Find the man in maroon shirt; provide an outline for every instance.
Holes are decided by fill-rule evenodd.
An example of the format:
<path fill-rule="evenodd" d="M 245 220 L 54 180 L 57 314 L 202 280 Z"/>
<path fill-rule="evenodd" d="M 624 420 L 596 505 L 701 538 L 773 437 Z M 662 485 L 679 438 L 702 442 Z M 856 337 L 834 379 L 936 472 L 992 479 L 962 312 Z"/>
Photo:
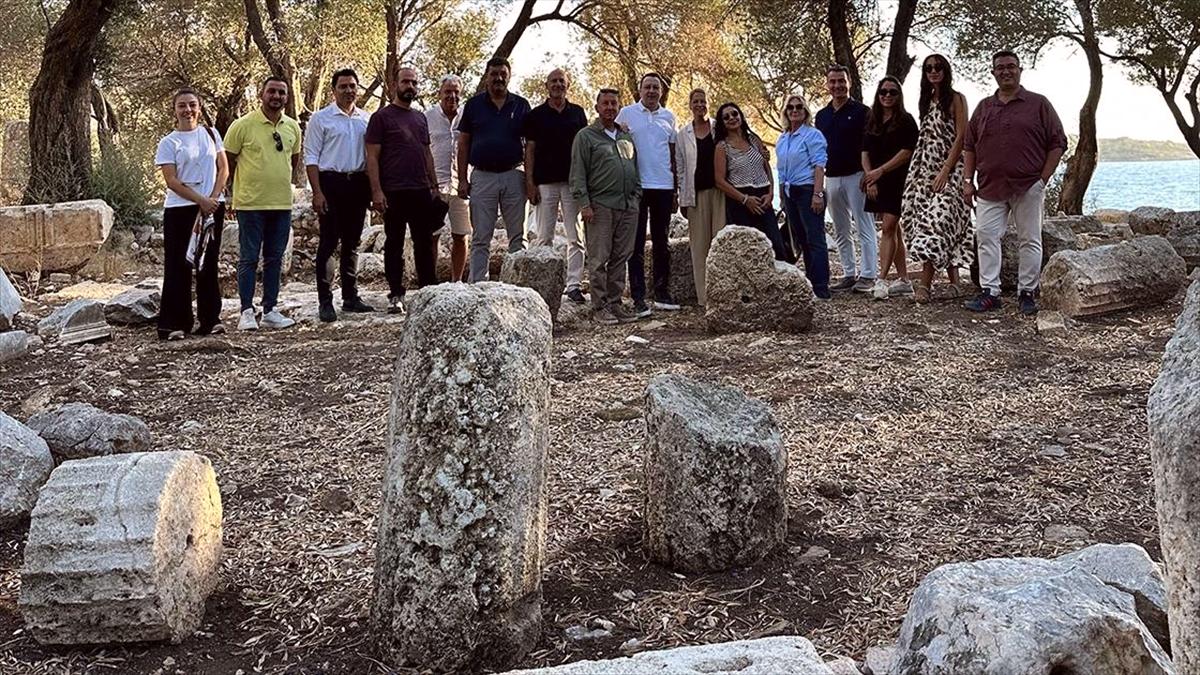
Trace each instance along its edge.
<path fill-rule="evenodd" d="M 1019 240 L 1019 309 L 1025 315 L 1037 313 L 1036 299 L 1042 260 L 1042 224 L 1046 183 L 1053 174 L 1067 146 L 1067 139 L 1058 115 L 1046 97 L 1025 90 L 1020 84 L 1021 67 L 1017 56 L 1012 51 L 999 51 L 993 57 L 993 75 L 998 85 L 997 92 L 979 103 L 970 119 L 964 143 L 964 200 L 975 209 L 981 294 L 964 305 L 970 310 L 982 312 L 1000 307 L 1001 240 L 1010 217 L 1017 227 Z"/>

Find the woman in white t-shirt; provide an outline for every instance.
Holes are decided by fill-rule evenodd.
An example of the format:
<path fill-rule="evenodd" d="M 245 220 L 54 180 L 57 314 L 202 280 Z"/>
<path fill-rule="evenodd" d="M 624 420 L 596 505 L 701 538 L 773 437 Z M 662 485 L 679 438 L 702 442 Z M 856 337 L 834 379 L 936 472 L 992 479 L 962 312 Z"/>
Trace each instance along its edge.
<path fill-rule="evenodd" d="M 178 340 L 190 333 L 202 334 L 223 333 L 225 328 L 220 323 L 221 298 L 217 273 L 217 261 L 225 208 L 223 190 L 230 173 L 220 134 L 216 130 L 201 124 L 201 103 L 195 91 L 184 87 L 174 94 L 171 102 L 176 128 L 159 142 L 155 159 L 167 186 L 163 220 L 164 242 L 164 275 L 158 326 L 160 339 Z M 215 254 L 203 257 L 204 264 L 196 273 L 196 303 L 198 324 L 194 331 L 191 295 L 192 264 L 187 261 L 187 252 L 193 231 L 197 233 L 210 218 L 214 224 L 209 247 Z"/>

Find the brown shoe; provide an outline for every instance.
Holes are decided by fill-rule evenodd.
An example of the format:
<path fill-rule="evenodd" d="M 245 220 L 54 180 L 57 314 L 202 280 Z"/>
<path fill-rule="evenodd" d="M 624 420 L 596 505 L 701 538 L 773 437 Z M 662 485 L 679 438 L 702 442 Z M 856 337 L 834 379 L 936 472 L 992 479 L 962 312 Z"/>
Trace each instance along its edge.
<path fill-rule="evenodd" d="M 929 304 L 931 297 L 931 288 L 920 283 L 913 284 L 913 294 L 914 302 L 918 304 Z"/>

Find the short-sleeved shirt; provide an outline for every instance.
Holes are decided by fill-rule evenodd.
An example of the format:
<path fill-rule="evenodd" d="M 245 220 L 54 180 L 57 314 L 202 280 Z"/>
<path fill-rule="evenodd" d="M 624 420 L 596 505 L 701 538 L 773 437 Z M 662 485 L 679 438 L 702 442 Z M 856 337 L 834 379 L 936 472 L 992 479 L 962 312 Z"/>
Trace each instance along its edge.
<path fill-rule="evenodd" d="M 853 175 L 862 171 L 861 156 L 864 134 L 870 109 L 862 103 L 853 99 L 848 99 L 840 108 L 834 109 L 832 103 L 821 109 L 815 117 L 815 125 L 823 134 L 827 143 L 827 154 L 826 175 L 832 177 L 840 177 Z"/>
<path fill-rule="evenodd" d="M 458 132 L 470 134 L 470 147 L 468 153 L 468 163 L 477 169 L 492 172 L 505 172 L 522 164 L 524 150 L 522 138 L 524 118 L 530 111 L 530 105 L 526 99 L 510 92 L 502 106 L 498 108 L 492 103 L 489 92 L 484 91 L 470 98 L 464 105 Z"/>
<path fill-rule="evenodd" d="M 439 103 L 425 111 L 430 137 L 435 169 L 440 191 L 445 192 L 458 190 L 457 159 L 458 124 L 461 118 L 461 108 L 456 110 L 453 118 L 448 117 Z"/>
<path fill-rule="evenodd" d="M 964 142 L 964 151 L 975 153 L 976 167 L 979 183 L 977 193 L 980 198 L 990 201 L 1004 201 L 1025 193 L 1040 179 L 1047 155 L 1052 149 L 1067 149 L 1067 139 L 1061 121 L 1050 102 L 1044 96 L 1025 90 L 1022 86 L 1008 103 L 1000 102 L 996 94 L 980 101 L 970 119 Z"/>
<path fill-rule="evenodd" d="M 780 185 L 786 187 L 814 185 L 815 181 L 815 167 L 826 167 L 828 159 L 827 154 L 827 143 L 823 134 L 812 126 L 806 124 L 793 131 L 789 131 L 781 134 L 776 144 L 775 152 L 777 159 L 777 172 Z"/>
<path fill-rule="evenodd" d="M 364 139 L 367 144 L 380 146 L 379 161 L 380 187 L 385 190 L 427 189 L 431 187 L 426 164 L 426 151 L 431 142 L 427 118 L 423 112 L 390 104 L 372 114 Z"/>
<path fill-rule="evenodd" d="M 222 139 L 216 129 L 201 126 L 191 131 L 173 131 L 158 142 L 155 158 L 156 166 L 174 165 L 177 178 L 184 184 L 203 196 L 211 195 L 215 186 L 217 173 L 216 157 L 223 149 Z M 163 208 L 195 206 L 193 202 L 167 188 Z M 217 197 L 218 202 L 225 199 L 223 193 Z"/>
<path fill-rule="evenodd" d="M 555 109 L 547 102 L 533 108 L 524 118 L 523 135 L 527 141 L 534 141 L 533 168 L 533 181 L 535 185 L 567 182 L 569 177 L 572 145 L 575 135 L 589 124 L 582 106 L 567 102 L 561 112 Z"/>
<path fill-rule="evenodd" d="M 308 123 L 304 141 L 306 166 L 317 166 L 319 170 L 343 173 L 360 172 L 365 170 L 364 134 L 371 115 L 356 106 L 348 113 L 332 103 L 313 114 Z"/>
<path fill-rule="evenodd" d="M 639 173 L 643 189 L 659 189 L 674 190 L 676 183 L 671 166 L 672 152 L 670 146 L 676 142 L 677 135 L 675 115 L 662 106 L 652 111 L 639 102 L 623 107 L 616 119 L 617 123 L 627 128 L 634 140 Z"/>
<path fill-rule="evenodd" d="M 302 152 L 300 126 L 294 119 L 282 114 L 278 122 L 271 122 L 259 109 L 241 117 L 233 122 L 227 131 L 224 143 L 226 151 L 237 155 L 233 187 L 233 207 L 238 210 L 291 210 L 293 201 L 291 181 L 292 171 L 292 157 Z M 277 133 L 280 141 L 274 140 Z"/>
<path fill-rule="evenodd" d="M 895 120 L 895 123 L 878 134 L 867 133 L 864 139 L 864 149 L 867 153 L 872 167 L 877 168 L 889 161 L 901 150 L 914 150 L 918 139 L 919 131 L 916 121 L 911 114 L 906 112 Z M 904 167 L 889 173 L 905 175 L 907 170 L 907 162 Z"/>

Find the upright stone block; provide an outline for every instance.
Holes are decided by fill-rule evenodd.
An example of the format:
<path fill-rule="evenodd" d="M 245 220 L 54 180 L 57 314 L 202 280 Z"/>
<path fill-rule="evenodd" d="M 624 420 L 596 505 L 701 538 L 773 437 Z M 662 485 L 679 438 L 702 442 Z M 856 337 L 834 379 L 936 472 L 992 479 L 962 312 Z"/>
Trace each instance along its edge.
<path fill-rule="evenodd" d="M 690 241 L 686 237 L 669 239 L 668 244 L 670 259 L 670 275 L 668 281 L 669 291 L 673 299 L 679 304 L 685 306 L 694 306 L 698 304 L 691 254 Z M 644 256 L 645 277 L 648 281 L 653 279 L 653 245 L 649 245 Z"/>
<path fill-rule="evenodd" d="M 11 273 L 42 272 L 73 272 L 83 267 L 99 249 L 111 230 L 114 217 L 113 210 L 103 200 L 86 200 L 82 201 L 0 208 L 0 264 Z"/>
<path fill-rule="evenodd" d="M 531 288 L 537 292 L 547 304 L 552 320 L 556 320 L 566 282 L 565 277 L 565 260 L 563 254 L 549 246 L 535 246 L 506 256 L 502 265 L 500 280 L 504 283 Z"/>
<path fill-rule="evenodd" d="M 702 572 L 755 563 L 783 542 L 786 532 L 786 481 L 787 453 L 769 407 L 734 388 L 698 382 L 679 375 L 659 375 L 652 380 L 646 390 L 645 517 L 647 551 L 655 561 L 686 572 Z"/>
<path fill-rule="evenodd" d="M 439 672 L 511 666 L 537 642 L 541 628 L 541 579 L 546 522 L 545 465 L 549 438 L 551 319 L 545 303 L 534 290 L 487 282 L 430 286 L 414 293 L 398 349 L 389 420 L 389 451 L 379 521 L 372 618 L 376 642 L 384 658 L 396 666 L 408 665 Z"/>
<path fill-rule="evenodd" d="M 1159 374 L 1151 390 L 1147 406 L 1147 414 L 1161 548 L 1165 566 L 1172 655 L 1178 673 L 1200 673 L 1200 394 L 1200 283 L 1199 279 L 1191 284 L 1173 336 L 1167 344 Z"/>
<path fill-rule="evenodd" d="M 739 226 L 726 226 L 714 237 L 706 262 L 706 289 L 707 301 L 705 317 L 710 331 L 718 333 L 761 331 L 799 332 L 811 329 L 814 308 L 812 286 L 802 271 L 793 265 L 775 260 L 771 244 L 765 235 L 754 228 Z"/>
<path fill-rule="evenodd" d="M 95 644 L 153 641 L 180 642 L 201 624 L 206 597 L 216 588 L 221 550 L 221 499 L 210 461 L 192 452 L 177 451 L 115 455 L 65 462 L 56 469 L 44 487 L 32 515 L 21 578 L 20 609 L 34 638 L 42 644 Z"/>
<path fill-rule="evenodd" d="M 1173 298 L 1186 280 L 1186 265 L 1167 240 L 1158 236 L 1146 236 L 1117 244 L 1101 246 L 1082 251 L 1064 251 L 1054 255 L 1044 269 L 1041 278 L 1041 296 L 1045 308 L 1060 311 L 1066 316 L 1077 317 L 1104 314 L 1128 308 L 1143 307 L 1161 303 Z"/>
<path fill-rule="evenodd" d="M 38 490 L 47 480 L 54 465 L 50 450 L 45 442 L 32 430 L 0 411 L 0 532 L 22 522 L 30 513 L 38 499 Z M 0 343 L 0 353 L 4 349 Z"/>

